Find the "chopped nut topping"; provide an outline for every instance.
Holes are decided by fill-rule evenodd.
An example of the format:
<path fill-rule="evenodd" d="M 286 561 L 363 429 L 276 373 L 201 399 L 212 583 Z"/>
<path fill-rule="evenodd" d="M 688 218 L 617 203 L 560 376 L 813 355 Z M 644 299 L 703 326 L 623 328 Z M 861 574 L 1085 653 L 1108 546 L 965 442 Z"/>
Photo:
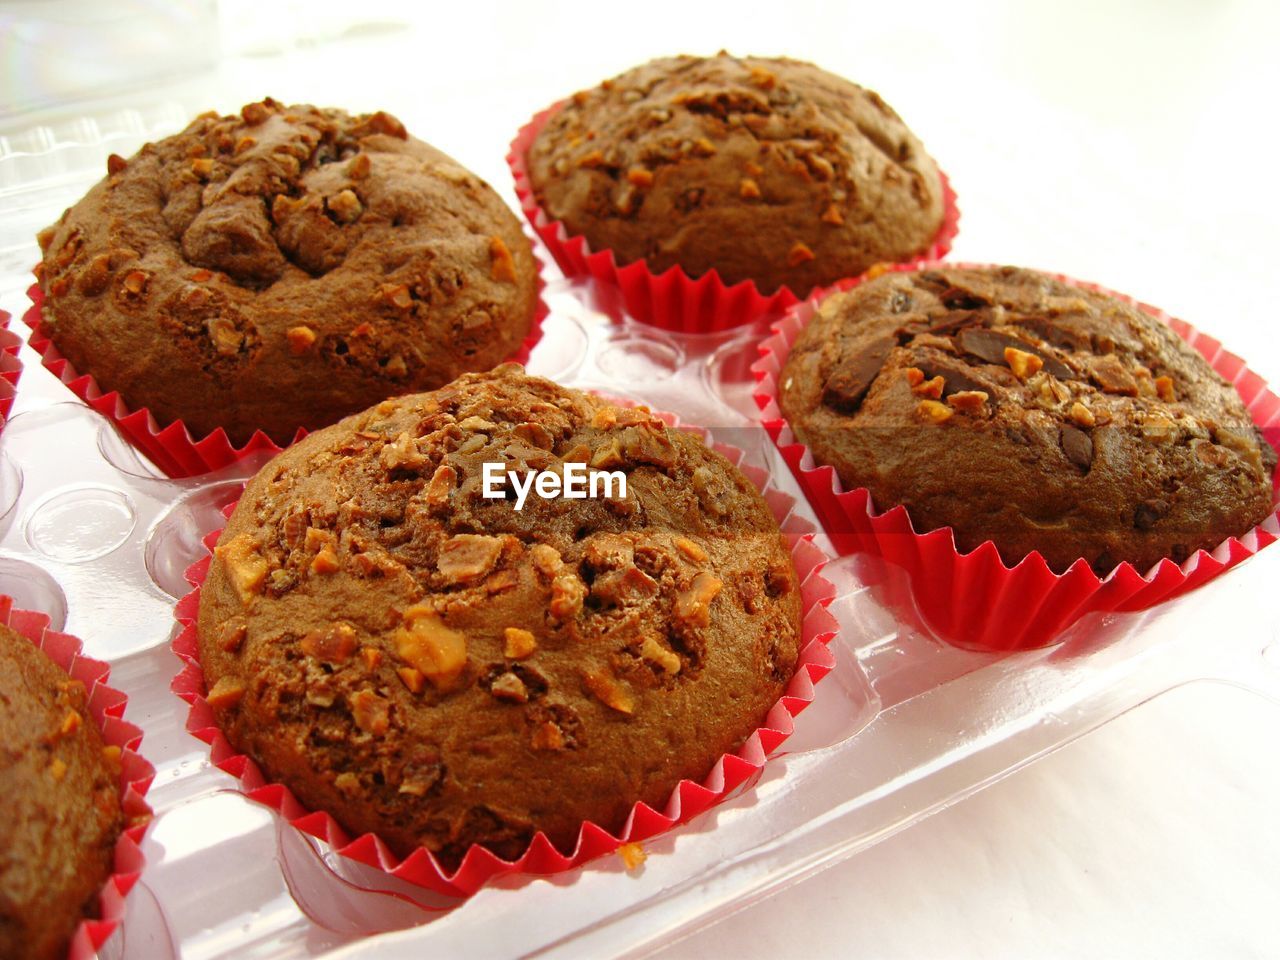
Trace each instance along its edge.
<path fill-rule="evenodd" d="M 500 700 L 518 703 L 526 703 L 529 699 L 528 691 L 523 681 L 514 672 L 506 672 L 501 674 L 493 680 L 489 688 L 491 695 Z"/>
<path fill-rule="evenodd" d="M 555 442 L 551 434 L 542 425 L 532 422 L 526 422 L 516 426 L 513 431 L 514 435 L 535 447 L 544 450 L 551 450 Z"/>
<path fill-rule="evenodd" d="M 50 775 L 55 782 L 61 782 L 65 776 L 67 769 L 66 763 L 60 758 L 54 757 L 49 766 L 49 771 Z"/>
<path fill-rule="evenodd" d="M 647 636 L 643 641 L 640 649 L 640 653 L 642 658 L 653 663 L 662 669 L 667 675 L 674 675 L 680 672 L 682 665 L 678 655 L 652 638 Z"/>
<path fill-rule="evenodd" d="M 529 548 L 529 556 L 534 566 L 540 573 L 549 578 L 553 577 L 561 571 L 564 566 L 560 553 L 552 546 L 539 543 Z"/>
<path fill-rule="evenodd" d="M 310 631 L 301 638 L 299 646 L 303 653 L 328 663 L 341 664 L 346 663 L 356 650 L 356 634 L 353 627 L 346 623 L 337 623 L 326 627 Z"/>
<path fill-rule="evenodd" d="M 551 584 L 551 598 L 548 609 L 552 616 L 558 620 L 566 620 L 574 618 L 581 612 L 587 589 L 581 579 L 571 571 L 563 571 L 554 577 Z"/>
<path fill-rule="evenodd" d="M 805 262 L 810 261 L 815 259 L 815 255 L 811 249 L 803 242 L 797 241 L 790 249 L 787 260 L 789 266 L 795 267 Z"/>
<path fill-rule="evenodd" d="M 654 175 L 652 171 L 644 167 L 631 167 L 627 173 L 627 180 L 633 185 L 644 188 L 651 186 L 654 181 Z"/>
<path fill-rule="evenodd" d="M 544 721 L 534 727 L 531 738 L 531 746 L 537 750 L 545 750 L 560 751 L 565 749 L 566 745 L 563 734 L 559 727 L 550 721 Z"/>
<path fill-rule="evenodd" d="M 348 771 L 338 774 L 334 779 L 334 786 L 343 793 L 352 794 L 356 794 L 361 788 L 359 777 L 354 773 Z"/>
<path fill-rule="evenodd" d="M 825 223 L 833 225 L 844 225 L 844 218 L 838 207 L 833 202 L 827 206 L 820 219 Z"/>
<path fill-rule="evenodd" d="M 349 163 L 346 170 L 348 177 L 354 180 L 361 180 L 367 177 L 370 171 L 371 165 L 370 156 L 366 153 L 360 152 Z"/>
<path fill-rule="evenodd" d="M 502 551 L 503 541 L 498 537 L 469 534 L 461 534 L 449 538 L 442 546 L 437 562 L 437 568 L 442 577 L 451 584 L 470 583 L 483 578 L 494 568 Z"/>
<path fill-rule="evenodd" d="M 1141 432 L 1148 439 L 1158 442 L 1171 442 L 1176 439 L 1178 432 L 1176 424 L 1171 420 L 1165 417 L 1156 415 L 1147 417 L 1141 425 Z"/>
<path fill-rule="evenodd" d="M 366 669 L 371 672 L 377 669 L 381 664 L 383 657 L 382 652 L 376 648 L 367 646 L 361 648 L 360 653 L 361 659 Z"/>
<path fill-rule="evenodd" d="M 334 535 L 328 531 L 313 527 L 308 527 L 305 534 L 304 541 L 304 548 L 308 551 L 315 551 L 334 542 Z"/>
<path fill-rule="evenodd" d="M 611 429 L 617 424 L 619 411 L 615 408 L 610 406 L 601 406 L 594 411 L 590 422 L 592 427 L 603 430 Z"/>
<path fill-rule="evenodd" d="M 208 321 L 207 330 L 217 352 L 224 356 L 232 356 L 238 353 L 243 345 L 244 339 L 243 335 L 231 320 L 221 317 L 217 317 Z"/>
<path fill-rule="evenodd" d="M 220 638 L 219 645 L 222 650 L 229 653 L 235 653 L 240 649 L 247 635 L 247 625 L 242 621 L 233 621 L 224 625 Z"/>
<path fill-rule="evenodd" d="M 1004 347 L 1004 359 L 1016 376 L 1021 380 L 1025 380 L 1040 370 L 1044 363 L 1043 359 L 1035 354 L 1020 350 L 1014 347 Z"/>
<path fill-rule="evenodd" d="M 1142 366 L 1138 366 L 1134 373 L 1138 389 L 1138 395 L 1150 398 L 1157 396 L 1157 389 L 1153 378 L 1149 370 Z"/>
<path fill-rule="evenodd" d="M 495 281 L 515 284 L 517 279 L 513 255 L 502 238 L 498 236 L 492 236 L 489 242 L 489 253 L 491 261 L 490 277 Z"/>
<path fill-rule="evenodd" d="M 948 420 L 953 414 L 953 409 L 945 404 L 929 399 L 923 399 L 917 406 L 917 414 L 925 419 L 938 423 Z"/>
<path fill-rule="evenodd" d="M 987 391 L 975 390 L 957 391 L 947 397 L 947 403 L 957 410 L 968 412 L 979 412 L 984 409 L 989 397 Z"/>
<path fill-rule="evenodd" d="M 286 336 L 290 351 L 293 355 L 299 355 L 308 351 L 316 342 L 317 336 L 311 328 L 304 325 L 289 328 L 286 332 Z"/>
<path fill-rule="evenodd" d="M 61 736 L 68 736 L 72 735 L 78 731 L 82 724 L 83 720 L 82 716 L 75 710 L 69 710 L 64 717 L 59 732 Z"/>
<path fill-rule="evenodd" d="M 110 153 L 107 159 L 107 167 L 108 175 L 111 176 L 124 171 L 127 167 L 127 161 L 122 157 L 114 153 Z"/>
<path fill-rule="evenodd" d="M 712 156 L 717 153 L 717 149 L 713 143 L 706 137 L 699 137 L 693 143 L 693 152 L 698 155 L 706 157 Z"/>
<path fill-rule="evenodd" d="M 508 627 L 504 629 L 504 657 L 511 659 L 528 659 L 537 649 L 537 642 L 533 632 L 522 628 Z"/>
<path fill-rule="evenodd" d="M 213 160 L 209 158 L 199 158 L 191 161 L 191 169 L 192 173 L 201 178 L 207 178 L 212 174 L 214 166 Z"/>
<path fill-rule="evenodd" d="M 590 467 L 602 469 L 609 469 L 625 465 L 626 461 L 622 452 L 620 440 L 614 436 L 594 451 L 590 461 Z"/>
<path fill-rule="evenodd" d="M 721 591 L 723 584 L 721 580 L 708 572 L 704 571 L 697 574 L 690 585 L 677 596 L 675 603 L 675 617 L 681 621 L 704 627 L 710 623 L 710 604 Z"/>
<path fill-rule="evenodd" d="M 759 185 L 754 179 L 748 178 L 744 178 L 740 180 L 739 192 L 740 196 L 745 199 L 759 199 L 762 195 Z"/>
<path fill-rule="evenodd" d="M 1118 358 L 1111 353 L 1089 359 L 1088 364 L 1090 376 L 1104 392 L 1135 397 L 1138 393 L 1138 385 L 1131 373 L 1123 367 Z"/>
<path fill-rule="evenodd" d="M 326 545 L 319 550 L 310 565 L 312 572 L 322 575 L 327 575 L 335 573 L 341 569 L 341 565 L 335 550 L 332 546 Z"/>
<path fill-rule="evenodd" d="M 749 177 L 758 177 L 764 173 L 764 168 L 755 162 L 748 161 L 744 164 L 744 168 Z"/>
<path fill-rule="evenodd" d="M 149 281 L 149 275 L 141 270 L 132 270 L 123 277 L 122 284 L 123 288 L 129 293 L 133 295 L 141 295 L 145 290 Z"/>
<path fill-rule="evenodd" d="M 413 300 L 407 285 L 403 284 L 383 284 L 380 288 L 379 297 L 384 301 L 401 310 L 407 310 L 412 306 Z"/>
<path fill-rule="evenodd" d="M 418 669 L 411 667 L 400 667 L 395 671 L 406 688 L 412 693 L 416 695 L 421 693 L 425 687 L 425 677 Z"/>
<path fill-rule="evenodd" d="M 571 449 L 563 454 L 561 458 L 565 463 L 573 462 L 588 463 L 592 455 L 592 451 L 590 447 L 583 443 L 579 443 Z"/>
<path fill-rule="evenodd" d="M 252 597 L 260 592 L 268 571 L 268 564 L 258 551 L 258 545 L 250 534 L 244 533 L 225 543 L 219 543 L 214 550 L 215 556 L 223 565 L 231 585 L 235 590 L 243 603 L 248 603 Z"/>
<path fill-rule="evenodd" d="M 366 689 L 361 689 L 352 694 L 348 699 L 354 721 L 361 730 L 374 736 L 384 736 L 390 728 L 389 718 L 389 701 Z"/>
<path fill-rule="evenodd" d="M 256 126 L 266 121 L 271 115 L 272 112 L 264 103 L 258 102 L 243 105 L 241 112 L 241 116 L 246 123 L 251 126 Z"/>
<path fill-rule="evenodd" d="M 640 843 L 635 842 L 623 843 L 617 850 L 622 859 L 625 867 L 629 871 L 635 870 L 645 862 L 647 856 Z"/>
<path fill-rule="evenodd" d="M 424 497 L 429 506 L 435 508 L 442 507 L 448 503 L 450 495 L 455 488 L 457 479 L 457 472 L 454 467 L 447 464 L 441 464 L 434 472 L 424 491 Z"/>
<path fill-rule="evenodd" d="M 380 463 L 388 470 L 402 469 L 417 470 L 426 464 L 428 459 L 419 449 L 416 436 L 406 431 L 399 434 L 393 442 L 385 444 L 380 451 Z"/>
<path fill-rule="evenodd" d="M 598 148 L 590 151 L 582 156 L 578 161 L 578 166 L 586 168 L 596 168 L 605 165 L 605 158 L 603 152 Z"/>
<path fill-rule="evenodd" d="M 105 762 L 112 770 L 118 773 L 122 767 L 122 760 L 123 752 L 120 746 L 116 745 L 104 745 L 102 755 Z"/>
<path fill-rule="evenodd" d="M 625 715 L 633 714 L 635 705 L 634 699 L 627 689 L 613 677 L 604 673 L 587 671 L 583 675 L 583 683 L 587 690 L 607 707 Z"/>
<path fill-rule="evenodd" d="M 1092 411 L 1081 402 L 1077 401 L 1071 405 L 1069 412 L 1069 416 L 1071 420 L 1079 426 L 1087 428 L 1095 427 L 1097 421 Z"/>
<path fill-rule="evenodd" d="M 917 395 L 934 399 L 941 399 L 945 386 L 945 380 L 940 374 L 928 380 L 923 380 L 912 387 L 912 391 Z"/>
<path fill-rule="evenodd" d="M 438 690 L 449 687 L 463 671 L 467 663 L 466 640 L 463 634 L 446 626 L 432 607 L 417 604 L 404 612 L 404 626 L 395 631 L 398 657 L 417 668 Z"/>
<path fill-rule="evenodd" d="M 677 537 L 674 542 L 676 547 L 687 557 L 694 562 L 702 562 L 707 559 L 708 555 L 704 549 L 697 543 L 685 537 Z"/>
<path fill-rule="evenodd" d="M 1162 400 L 1169 403 L 1176 402 L 1177 399 L 1172 378 L 1168 376 L 1160 376 L 1155 378 L 1154 382 L 1157 396 Z"/>
<path fill-rule="evenodd" d="M 752 83 L 759 88 L 766 90 L 771 90 L 776 86 L 777 80 L 776 75 L 764 68 L 759 66 L 753 66 L 750 70 L 750 78 Z"/>
<path fill-rule="evenodd" d="M 922 383 L 925 379 L 923 371 L 914 367 L 909 367 L 904 370 L 905 377 L 909 385 L 914 388 Z"/>
<path fill-rule="evenodd" d="M 327 207 L 342 223 L 352 223 L 360 217 L 364 209 L 362 204 L 354 191 L 347 188 L 328 198 L 326 202 Z"/>
<path fill-rule="evenodd" d="M 218 709 L 234 707 L 243 697 L 245 690 L 243 683 L 225 676 L 219 679 L 209 691 L 205 699 L 209 706 Z"/>
<path fill-rule="evenodd" d="M 236 142 L 234 152 L 237 155 L 245 152 L 255 146 L 257 142 L 254 137 L 245 135 Z"/>

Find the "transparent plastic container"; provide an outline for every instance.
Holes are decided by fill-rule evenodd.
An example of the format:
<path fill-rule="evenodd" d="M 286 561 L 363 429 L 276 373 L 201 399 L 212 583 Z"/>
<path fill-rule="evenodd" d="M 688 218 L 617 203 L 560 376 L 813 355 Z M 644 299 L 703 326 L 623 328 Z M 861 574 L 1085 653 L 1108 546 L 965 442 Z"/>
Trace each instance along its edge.
<path fill-rule="evenodd" d="M 243 958 L 545 955 L 594 957 L 638 955 L 842 861 L 1171 688 L 1195 680 L 1222 680 L 1280 698 L 1280 640 L 1265 599 L 1280 570 L 1280 549 L 1267 550 L 1199 591 L 1146 612 L 1091 618 L 1050 648 L 1008 656 L 952 649 L 915 628 L 908 592 L 887 573 L 853 557 L 834 561 L 825 574 L 838 586 L 836 668 L 820 685 L 790 740 L 749 789 L 644 846 L 649 858 L 632 872 L 615 855 L 549 878 L 520 875 L 493 883 L 466 901 L 444 899 L 334 854 L 243 796 L 234 780 L 211 765 L 206 747 L 185 731 L 187 707 L 169 688 L 181 665 L 170 649 L 174 602 L 189 589 L 182 574 L 260 459 L 184 481 L 166 479 L 53 378 L 24 346 L 24 369 L 13 417 L 0 434 L 0 590 L 84 639 L 86 653 L 111 663 L 113 684 L 131 696 L 125 717 L 145 729 L 142 752 L 158 769 L 148 799 L 157 814 L 145 840 L 146 870 L 129 897 L 126 923 L 102 953 L 111 957 Z M 755 417 L 750 370 L 762 327 L 704 336 L 672 335 L 596 312 L 584 288 L 554 279 L 545 293 L 552 312 L 529 369 L 567 384 L 633 398 L 702 426 L 771 471 L 779 488 L 804 500 Z M 23 131 L 0 140 L 0 303 L 17 314 L 37 252 L 32 236 L 101 175 L 106 152 L 130 153 L 145 138 L 178 129 L 187 119 L 180 107 L 128 110 Z"/>

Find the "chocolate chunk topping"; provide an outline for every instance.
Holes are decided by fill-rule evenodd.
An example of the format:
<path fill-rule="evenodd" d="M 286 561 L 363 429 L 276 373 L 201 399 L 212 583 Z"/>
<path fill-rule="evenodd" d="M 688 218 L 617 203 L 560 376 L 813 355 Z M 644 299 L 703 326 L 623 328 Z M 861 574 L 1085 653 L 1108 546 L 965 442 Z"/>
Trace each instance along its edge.
<path fill-rule="evenodd" d="M 1093 358 L 1088 363 L 1089 375 L 1104 392 L 1128 396 L 1137 396 L 1138 390 L 1137 382 L 1130 372 L 1124 368 L 1116 356 L 1110 354 Z"/>
<path fill-rule="evenodd" d="M 1004 350 L 1010 347 L 1038 356 L 1043 362 L 1043 370 L 1060 379 L 1075 379 L 1074 371 L 1055 357 L 1027 341 L 1011 335 L 979 327 L 965 327 L 955 336 L 954 341 L 960 349 L 989 363 L 1005 365 Z"/>
<path fill-rule="evenodd" d="M 873 342 L 866 350 L 850 358 L 831 374 L 824 386 L 823 404 L 840 413 L 847 414 L 855 413 L 895 345 L 895 339 L 886 337 Z"/>
<path fill-rule="evenodd" d="M 981 297 L 974 294 L 970 291 L 953 286 L 943 291 L 938 297 L 946 308 L 954 310 L 975 310 L 989 305 L 988 301 Z"/>
<path fill-rule="evenodd" d="M 958 362 L 950 364 L 925 367 L 921 367 L 925 381 L 930 380 L 937 376 L 944 377 L 943 399 L 956 392 L 975 391 L 990 392 L 991 388 L 988 384 L 973 378 L 965 370 L 965 364 Z"/>
<path fill-rule="evenodd" d="M 1060 349 L 1079 352 L 1092 352 L 1092 342 L 1089 335 L 1063 326 L 1050 319 L 1033 316 L 1012 318 L 1014 323 L 1032 332 L 1038 337 L 1051 345 Z"/>
<path fill-rule="evenodd" d="M 1134 513 L 1133 523 L 1135 528 L 1141 531 L 1150 531 L 1155 525 L 1169 510 L 1169 505 L 1167 501 L 1160 499 L 1148 499 L 1138 504 Z"/>
<path fill-rule="evenodd" d="M 1088 433 L 1068 424 L 1062 424 L 1060 435 L 1060 445 L 1066 457 L 1083 472 L 1087 473 L 1091 467 L 1094 455 L 1093 441 Z"/>

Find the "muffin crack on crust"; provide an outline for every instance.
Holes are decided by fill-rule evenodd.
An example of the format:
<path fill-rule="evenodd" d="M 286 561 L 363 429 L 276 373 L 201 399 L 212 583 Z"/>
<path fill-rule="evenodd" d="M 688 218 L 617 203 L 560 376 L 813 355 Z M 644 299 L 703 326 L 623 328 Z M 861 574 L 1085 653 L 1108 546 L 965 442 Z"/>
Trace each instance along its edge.
<path fill-rule="evenodd" d="M 250 482 L 219 541 L 201 597 L 198 637 L 209 702 L 229 740 L 311 807 L 331 812 L 349 831 L 377 833 L 403 856 L 421 844 L 455 867 L 473 842 L 515 859 L 539 830 L 563 850 L 571 849 L 585 820 L 618 831 L 637 801 L 661 808 L 681 778 L 699 779 L 758 726 L 794 672 L 800 643 L 800 588 L 787 546 L 761 494 L 735 468 L 693 436 L 669 429 L 645 408 L 622 409 L 505 365 L 488 374 L 467 374 L 441 390 L 391 400 L 304 439 L 271 462 Z M 523 505 L 483 495 L 483 464 L 497 462 L 506 470 L 563 472 L 568 462 L 626 474 L 626 495 L 579 499 L 530 497 Z"/>
<path fill-rule="evenodd" d="M 283 444 L 301 427 L 315 429 L 396 393 L 439 387 L 463 371 L 485 369 L 513 355 L 530 331 L 536 306 L 536 264 L 517 219 L 488 185 L 433 147 L 411 137 L 399 121 L 384 112 L 358 116 L 304 105 L 285 106 L 269 99 L 244 106 L 239 115 L 203 114 L 178 135 L 147 145 L 132 159 L 109 158 L 108 176 L 40 236 L 43 329 L 79 372 L 92 373 L 103 390 L 118 390 L 131 406 L 147 406 L 161 421 L 184 420 L 198 437 L 220 426 L 239 444 L 259 428 Z"/>
<path fill-rule="evenodd" d="M 64 957 L 78 923 L 96 910 L 95 898 L 111 871 L 114 847 L 124 823 L 118 784 L 120 748 L 105 746 L 89 709 L 84 684 L 68 676 L 33 643 L 9 627 L 0 625 L 0 778 L 7 810 L 0 822 L 0 957 L 33 960 Z"/>
<path fill-rule="evenodd" d="M 802 294 L 817 285 L 859 274 L 877 262 L 902 259 L 924 251 L 943 225 L 943 193 L 939 173 L 916 137 L 877 94 L 802 61 L 735 57 L 723 53 L 711 58 L 679 57 L 653 61 L 574 96 L 549 118 L 529 149 L 528 169 L 538 203 L 596 249 L 612 249 L 623 263 L 644 260 L 658 273 L 676 264 L 695 277 L 715 268 L 727 284 L 753 279 L 765 294 L 785 285 Z"/>
<path fill-rule="evenodd" d="M 795 343 L 782 373 L 779 403 L 797 438 L 811 448 L 818 462 L 832 464 L 847 488 L 868 487 L 879 510 L 905 504 L 917 531 L 951 526 L 962 552 L 992 539 L 1008 564 L 1036 549 L 1057 572 L 1083 557 L 1101 574 L 1126 560 L 1144 571 L 1164 556 L 1178 561 L 1253 527 L 1271 513 L 1275 452 L 1263 439 L 1233 388 L 1165 324 L 1116 298 L 1016 267 L 891 272 L 824 301 Z"/>

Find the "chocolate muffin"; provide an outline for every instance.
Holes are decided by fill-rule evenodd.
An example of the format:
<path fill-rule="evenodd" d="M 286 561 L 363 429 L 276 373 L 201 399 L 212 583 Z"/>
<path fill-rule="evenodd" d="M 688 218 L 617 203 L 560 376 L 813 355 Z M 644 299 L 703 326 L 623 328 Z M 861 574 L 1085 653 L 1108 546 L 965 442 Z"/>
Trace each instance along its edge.
<path fill-rule="evenodd" d="M 312 808 L 328 811 L 350 831 L 376 833 L 401 855 L 423 845 L 450 867 L 476 842 L 507 858 L 519 857 L 538 830 L 569 852 L 585 820 L 618 831 L 637 800 L 661 808 L 681 778 L 700 779 L 759 725 L 795 670 L 800 637 L 800 590 L 787 546 L 761 494 L 724 458 L 640 408 L 624 410 L 505 365 L 487 374 L 464 376 L 442 390 L 390 400 L 308 437 L 267 464 L 249 484 L 221 536 L 200 600 L 198 632 L 209 702 L 227 738 Z M 510 470 L 563 472 L 569 463 L 625 473 L 625 495 L 551 499 L 484 496 L 484 463 Z"/>
<path fill-rule="evenodd" d="M 106 748 L 88 708 L 84 686 L 67 675 L 27 638 L 0 624 L 0 775 L 7 810 L 0 822 L 0 958 L 62 958 L 79 923 L 96 909 L 96 897 L 112 869 L 114 845 L 124 823 L 118 787 L 118 750 Z"/>
<path fill-rule="evenodd" d="M 644 260 L 655 273 L 678 265 L 694 278 L 714 268 L 728 285 L 750 279 L 766 294 L 784 285 L 802 296 L 815 286 L 860 274 L 877 262 L 902 260 L 926 251 L 944 222 L 943 188 L 939 172 L 915 136 L 879 95 L 809 64 L 788 59 L 738 58 L 722 53 L 708 59 L 684 56 L 653 61 L 576 95 L 550 117 L 531 145 L 526 164 L 535 196 L 544 210 L 596 249 L 611 249 L 622 263 Z"/>
<path fill-rule="evenodd" d="M 116 390 L 133 407 L 147 406 L 161 422 L 183 419 L 197 437 L 222 426 L 238 445 L 260 428 L 282 445 L 299 429 L 324 426 L 390 395 L 442 386 L 463 371 L 487 369 L 513 355 L 530 331 L 537 303 L 535 260 L 516 218 L 488 185 L 433 147 L 409 136 L 401 122 L 385 113 L 351 116 L 340 110 L 279 104 L 269 99 L 231 116 L 201 115 L 178 135 L 145 146 L 132 159 L 108 158 L 108 176 L 40 236 L 44 331 L 80 373 L 91 373 L 104 391 Z"/>
<path fill-rule="evenodd" d="M 1035 550 L 1059 573 L 1083 556 L 1100 574 L 1125 561 L 1144 571 L 1164 557 L 1180 562 L 1199 548 L 1211 549 L 1230 536 L 1243 534 L 1271 513 L 1275 454 L 1256 429 L 1235 390 L 1165 324 L 1123 301 L 1026 270 L 1005 267 L 892 272 L 825 300 L 795 343 L 781 375 L 779 404 L 798 439 L 810 447 L 817 462 L 833 465 L 846 488 L 867 487 L 878 509 L 904 504 L 917 531 L 950 526 L 963 553 L 990 539 L 1009 565 Z"/>

